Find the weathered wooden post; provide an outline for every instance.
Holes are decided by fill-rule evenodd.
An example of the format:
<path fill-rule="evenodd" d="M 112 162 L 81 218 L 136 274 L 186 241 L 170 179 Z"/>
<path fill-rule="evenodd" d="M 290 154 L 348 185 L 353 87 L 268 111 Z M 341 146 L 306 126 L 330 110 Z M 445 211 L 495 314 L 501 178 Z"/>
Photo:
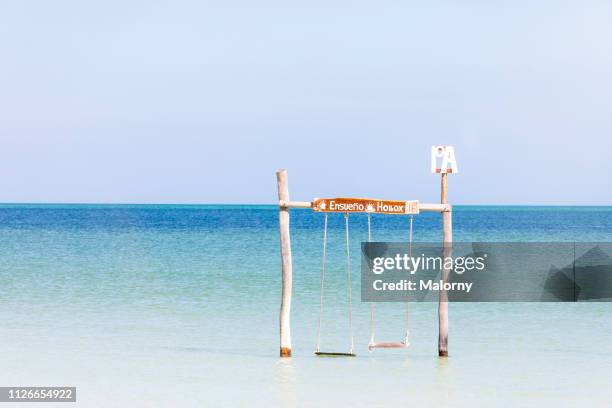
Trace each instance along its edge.
<path fill-rule="evenodd" d="M 453 146 L 433 146 L 431 153 L 431 168 L 432 172 L 441 174 L 441 204 L 447 205 L 447 177 L 449 173 L 457 173 L 458 169 Z M 448 357 L 448 332 L 449 328 L 448 319 L 448 292 L 444 289 L 439 292 L 439 307 L 438 311 L 439 319 L 439 328 L 438 353 L 440 357 Z M 452 207 L 449 206 L 442 211 L 443 235 L 443 257 L 445 258 L 452 255 Z M 448 280 L 450 270 L 446 268 L 442 267 L 441 274 L 441 278 L 445 284 Z M 441 159 L 440 166 L 436 163 Z M 443 266 L 447 263 L 443 261 Z"/>
<path fill-rule="evenodd" d="M 439 296 L 439 328 L 438 351 L 440 357 L 448 357 L 448 332 L 449 328 L 448 321 L 448 294 L 446 290 L 441 290 Z M 450 208 L 442 212 L 443 234 L 443 255 L 445 259 L 452 254 L 452 212 Z M 441 174 L 441 204 L 447 204 L 447 173 Z M 443 267 L 442 272 L 442 278 L 444 282 L 448 281 L 449 270 Z"/>
<path fill-rule="evenodd" d="M 292 291 L 292 264 L 290 234 L 290 220 L 289 207 L 285 204 L 289 202 L 289 194 L 286 170 L 277 170 L 277 175 L 279 206 L 280 247 L 281 251 L 282 277 L 282 293 L 279 322 L 280 328 L 280 357 L 291 357 L 291 343 L 290 320 L 291 301 Z"/>

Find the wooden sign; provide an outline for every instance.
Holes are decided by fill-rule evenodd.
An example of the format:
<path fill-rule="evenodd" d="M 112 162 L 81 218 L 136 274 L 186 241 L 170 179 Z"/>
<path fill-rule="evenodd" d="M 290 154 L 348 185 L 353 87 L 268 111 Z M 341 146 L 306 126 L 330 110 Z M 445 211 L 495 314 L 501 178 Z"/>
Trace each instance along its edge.
<path fill-rule="evenodd" d="M 453 146 L 432 146 L 431 151 L 431 172 L 444 174 L 445 173 L 458 173 L 458 169 Z"/>
<path fill-rule="evenodd" d="M 346 212 L 372 213 L 395 214 L 419 214 L 419 201 L 413 201 L 383 200 L 363 198 L 315 198 L 312 203 L 312 210 L 319 212 Z"/>

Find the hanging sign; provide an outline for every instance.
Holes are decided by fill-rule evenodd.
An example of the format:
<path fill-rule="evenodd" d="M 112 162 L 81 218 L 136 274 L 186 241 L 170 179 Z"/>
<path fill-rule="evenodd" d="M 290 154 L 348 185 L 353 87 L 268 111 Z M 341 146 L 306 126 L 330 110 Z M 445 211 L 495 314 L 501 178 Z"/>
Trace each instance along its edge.
<path fill-rule="evenodd" d="M 431 172 L 444 174 L 445 173 L 458 173 L 458 169 L 453 146 L 444 146 L 441 145 L 437 146 L 432 146 L 431 151 Z"/>
<path fill-rule="evenodd" d="M 312 203 L 313 210 L 319 212 L 349 212 L 372 213 L 395 214 L 419 214 L 419 201 L 413 201 L 383 200 L 364 198 L 315 198 Z"/>

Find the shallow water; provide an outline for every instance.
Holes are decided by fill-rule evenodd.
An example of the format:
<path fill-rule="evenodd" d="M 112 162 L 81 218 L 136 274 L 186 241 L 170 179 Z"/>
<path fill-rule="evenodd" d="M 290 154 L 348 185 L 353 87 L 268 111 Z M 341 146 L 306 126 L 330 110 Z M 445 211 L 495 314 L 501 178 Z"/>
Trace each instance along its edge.
<path fill-rule="evenodd" d="M 278 359 L 278 310 L 280 294 L 277 212 L 273 206 L 160 206 L 4 205 L 0 209 L 0 385 L 77 385 L 78 406 L 267 406 L 274 404 L 309 406 L 394 406 L 414 404 L 421 406 L 483 406 L 515 404 L 521 406 L 608 406 L 612 395 L 609 385 L 609 372 L 612 367 L 612 306 L 608 303 L 450 304 L 450 359 L 437 359 L 437 304 L 425 303 L 411 304 L 412 349 L 368 351 L 369 307 L 359 301 L 359 242 L 366 237 L 366 217 L 351 216 L 355 340 L 357 359 L 313 358 L 318 310 L 323 217 L 306 210 L 292 211 L 292 245 L 294 253 L 294 299 L 292 313 L 293 359 Z M 612 207 L 455 207 L 453 228 L 455 241 L 612 241 Z M 322 333 L 323 349 L 346 352 L 349 346 L 342 214 L 330 218 L 325 318 Z M 377 338 L 397 341 L 403 336 L 404 305 L 397 304 L 377 304 Z M 408 224 L 406 216 L 373 216 L 373 240 L 407 241 Z M 428 241 L 440 239 L 440 215 L 424 213 L 415 219 L 414 240 Z"/>

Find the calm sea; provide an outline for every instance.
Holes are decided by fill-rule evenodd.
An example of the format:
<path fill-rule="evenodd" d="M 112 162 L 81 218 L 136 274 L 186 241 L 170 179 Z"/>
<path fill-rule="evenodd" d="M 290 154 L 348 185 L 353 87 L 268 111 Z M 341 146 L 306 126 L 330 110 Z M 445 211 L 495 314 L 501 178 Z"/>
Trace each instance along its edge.
<path fill-rule="evenodd" d="M 274 206 L 90 205 L 0 205 L 0 386 L 77 386 L 77 406 L 166 407 L 203 406 L 412 406 L 609 406 L 612 399 L 609 374 L 612 369 L 612 305 L 608 303 L 548 304 L 450 304 L 450 359 L 437 359 L 437 305 L 429 303 L 410 304 L 412 349 L 368 352 L 369 322 L 368 305 L 359 302 L 359 242 L 366 239 L 366 217 L 350 217 L 353 278 L 356 359 L 318 359 L 312 356 L 316 340 L 323 227 L 323 217 L 306 210 L 292 210 L 292 243 L 294 259 L 294 299 L 292 313 L 294 359 L 277 359 L 280 274 L 277 211 Z M 455 241 L 612 241 L 612 207 L 514 207 L 470 206 L 455 208 L 453 223 Z M 323 349 L 335 351 L 349 350 L 344 247 L 344 217 L 330 216 L 325 317 L 322 332 Z M 404 305 L 386 304 L 377 306 L 378 339 L 397 342 L 403 336 Z M 373 240 L 402 241 L 408 240 L 408 218 L 404 216 L 373 216 L 372 225 Z M 441 239 L 439 214 L 423 214 L 414 219 L 414 240 L 429 241 Z"/>

